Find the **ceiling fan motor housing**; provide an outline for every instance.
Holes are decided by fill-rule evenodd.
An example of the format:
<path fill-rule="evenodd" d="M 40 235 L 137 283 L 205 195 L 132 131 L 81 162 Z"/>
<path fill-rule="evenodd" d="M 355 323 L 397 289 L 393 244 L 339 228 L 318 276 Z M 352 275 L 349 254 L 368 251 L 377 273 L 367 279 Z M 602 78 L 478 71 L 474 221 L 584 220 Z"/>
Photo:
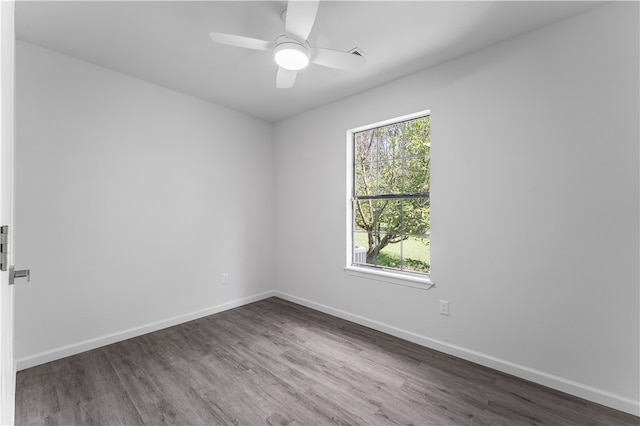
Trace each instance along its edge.
<path fill-rule="evenodd" d="M 309 64 L 310 56 L 310 50 L 309 45 L 305 42 L 301 42 L 293 38 L 284 35 L 276 39 L 276 45 L 274 49 L 274 58 L 277 64 L 281 67 L 289 70 L 296 71 L 304 68 Z"/>

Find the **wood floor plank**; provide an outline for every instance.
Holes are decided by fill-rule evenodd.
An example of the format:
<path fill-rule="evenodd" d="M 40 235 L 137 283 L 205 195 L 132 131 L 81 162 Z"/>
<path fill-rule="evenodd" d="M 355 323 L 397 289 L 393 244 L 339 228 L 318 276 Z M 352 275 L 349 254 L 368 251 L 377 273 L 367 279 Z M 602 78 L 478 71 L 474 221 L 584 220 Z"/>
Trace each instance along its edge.
<path fill-rule="evenodd" d="M 165 424 L 188 425 L 322 425 L 326 424 L 381 425 L 411 424 L 422 425 L 640 425 L 639 418 L 510 376 L 277 298 L 272 298 L 22 371 L 17 374 L 16 401 L 16 425 L 150 425 Z"/>
<path fill-rule="evenodd" d="M 69 357 L 51 364 L 52 374 L 60 379 L 56 381 L 56 389 L 60 405 L 78 404 L 98 398 L 108 393 L 122 391 L 122 386 L 109 361 L 103 352 L 91 351 L 73 357 Z"/>
<path fill-rule="evenodd" d="M 24 419 L 25 424 L 58 424 L 51 415 L 60 411 L 56 387 L 56 382 L 48 380 L 52 375 L 50 363 L 34 367 L 29 370 L 29 374 L 18 374 L 16 378 L 16 388 L 22 390 L 21 397 L 16 399 L 16 418 Z"/>
<path fill-rule="evenodd" d="M 131 402 L 123 392 L 110 392 L 93 399 L 80 401 L 78 404 L 64 406 L 60 412 L 55 414 L 56 424 L 63 425 L 140 425 L 144 424 L 136 409 Z"/>

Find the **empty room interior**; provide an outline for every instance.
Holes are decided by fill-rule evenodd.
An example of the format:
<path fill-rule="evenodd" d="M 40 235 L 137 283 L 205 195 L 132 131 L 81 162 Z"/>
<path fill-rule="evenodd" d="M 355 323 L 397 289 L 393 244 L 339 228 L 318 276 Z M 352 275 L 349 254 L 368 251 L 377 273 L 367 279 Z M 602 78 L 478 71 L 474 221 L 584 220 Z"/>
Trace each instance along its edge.
<path fill-rule="evenodd" d="M 16 376 L 14 412 L 2 416 L 18 424 L 591 424 L 640 424 L 640 13 L 639 2 L 534 2 L 326 1 L 15 2 L 15 80 L 13 257 L 16 269 L 29 269 L 29 281 L 19 277 L 14 285 L 13 344 Z"/>

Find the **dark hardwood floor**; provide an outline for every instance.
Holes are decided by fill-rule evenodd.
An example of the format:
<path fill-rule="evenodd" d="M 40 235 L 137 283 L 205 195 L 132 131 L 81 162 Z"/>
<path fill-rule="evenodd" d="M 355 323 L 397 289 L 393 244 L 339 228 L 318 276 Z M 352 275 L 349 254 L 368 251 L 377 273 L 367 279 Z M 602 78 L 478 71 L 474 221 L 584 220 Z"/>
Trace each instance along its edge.
<path fill-rule="evenodd" d="M 639 425 L 639 418 L 500 373 L 277 298 L 272 298 L 22 371 L 17 376 L 16 424 L 105 425 L 164 424 L 190 425 L 237 424 L 254 425 L 323 424 L 508 425 Z"/>

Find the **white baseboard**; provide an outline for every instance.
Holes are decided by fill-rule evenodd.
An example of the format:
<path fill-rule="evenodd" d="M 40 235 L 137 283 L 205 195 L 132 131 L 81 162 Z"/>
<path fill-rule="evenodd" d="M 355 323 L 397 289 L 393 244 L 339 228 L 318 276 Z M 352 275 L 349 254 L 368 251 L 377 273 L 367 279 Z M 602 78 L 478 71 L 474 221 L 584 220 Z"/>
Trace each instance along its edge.
<path fill-rule="evenodd" d="M 275 291 L 274 296 L 374 329 L 392 335 L 447 354 L 451 355 L 518 377 L 606 406 L 635 415 L 640 417 L 640 401 L 636 401 L 587 385 L 520 365 L 488 355 L 424 336 L 355 314 L 324 305 L 283 292 Z"/>
<path fill-rule="evenodd" d="M 184 323 L 193 320 L 241 306 L 274 296 L 274 290 L 262 293 L 185 314 L 111 334 L 106 335 L 70 345 L 65 346 L 48 351 L 39 353 L 23 358 L 17 359 L 16 362 L 17 371 L 22 370 L 90 350 L 152 332 Z"/>

